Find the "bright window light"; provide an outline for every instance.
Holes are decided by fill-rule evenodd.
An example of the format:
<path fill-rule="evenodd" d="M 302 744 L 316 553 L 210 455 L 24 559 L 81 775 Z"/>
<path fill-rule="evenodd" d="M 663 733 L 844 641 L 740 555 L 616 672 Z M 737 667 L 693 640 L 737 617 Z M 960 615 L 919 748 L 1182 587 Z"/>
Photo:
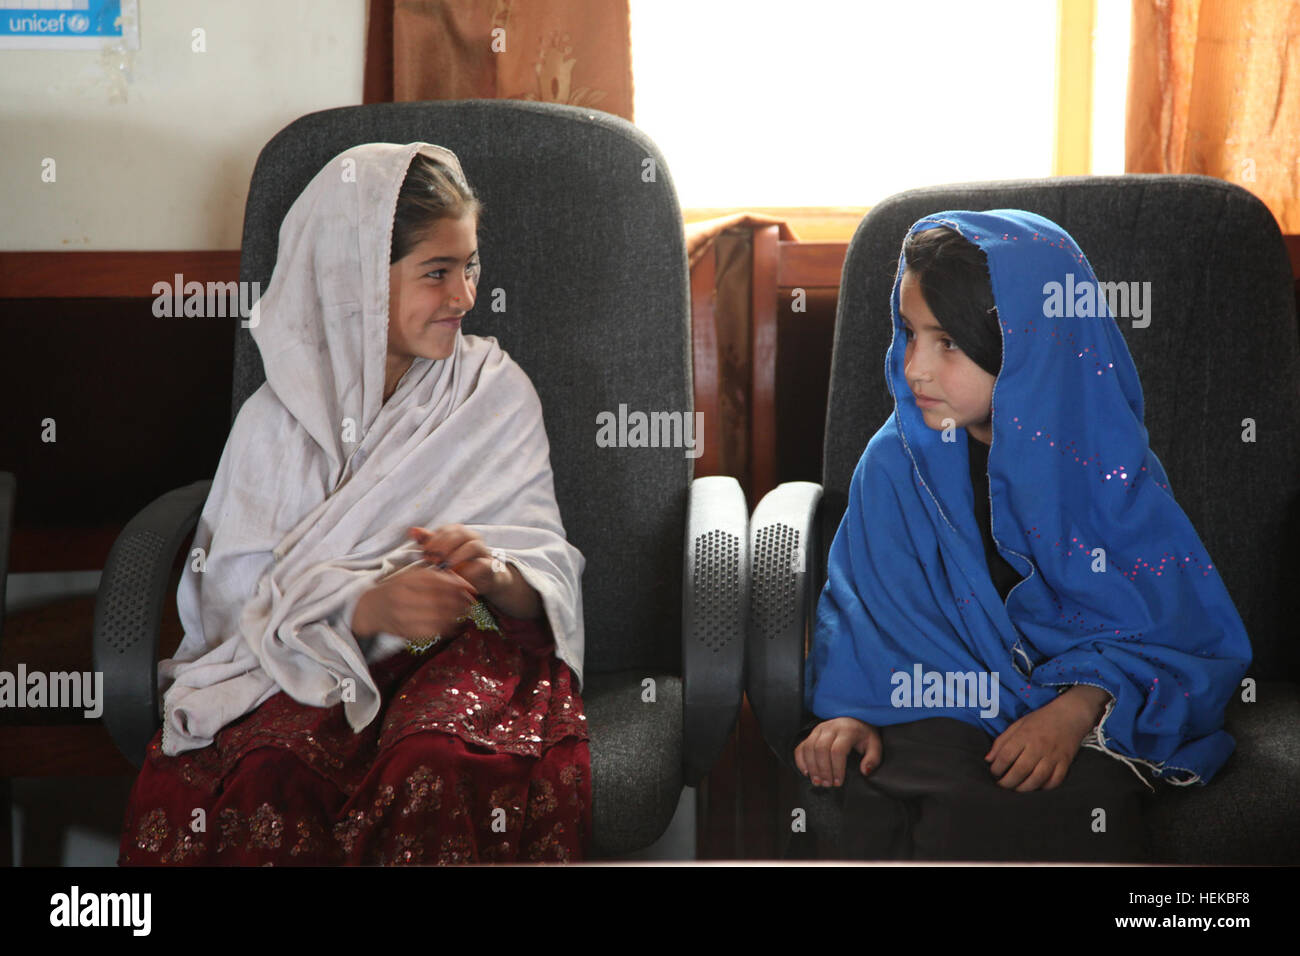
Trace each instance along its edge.
<path fill-rule="evenodd" d="M 1116 175 L 1125 173 L 1126 101 L 1130 51 L 1131 21 L 1131 0 L 1096 0 L 1096 27 L 1094 35 L 1093 107 L 1091 172 L 1095 174 Z"/>
<path fill-rule="evenodd" d="M 958 0 L 916 0 L 908 4 L 830 0 L 630 0 L 635 121 L 663 150 L 684 208 L 748 206 L 867 206 L 904 189 L 951 182 L 1045 176 L 1051 174 L 1056 53 L 1056 4 L 1042 0 L 1003 0 L 996 5 Z"/>

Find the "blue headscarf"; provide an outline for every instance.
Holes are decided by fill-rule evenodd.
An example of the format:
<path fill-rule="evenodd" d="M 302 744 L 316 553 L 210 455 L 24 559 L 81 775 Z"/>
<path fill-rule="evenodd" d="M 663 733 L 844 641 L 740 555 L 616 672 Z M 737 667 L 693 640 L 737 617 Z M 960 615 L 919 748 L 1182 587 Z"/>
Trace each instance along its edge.
<path fill-rule="evenodd" d="M 1002 556 L 1023 578 L 1002 601 L 991 578 L 975 513 L 965 428 L 939 432 L 927 426 L 904 376 L 905 335 L 898 313 L 903 255 L 891 296 L 894 334 L 884 367 L 896 410 L 869 442 L 852 476 L 847 509 L 833 542 L 806 674 L 806 701 L 818 717 L 850 716 L 878 726 L 943 716 L 966 720 L 994 736 L 1074 683 L 1102 687 L 1114 698 L 1084 745 L 1150 768 L 1151 775 L 1181 785 L 1211 780 L 1235 746 L 1223 728 L 1224 710 L 1248 666 L 1252 653 L 1243 623 L 1193 526 L 1176 501 L 1144 428 L 1142 391 L 1130 353 L 1103 296 L 1090 310 L 1081 290 L 1097 278 L 1073 239 L 1050 220 L 1019 210 L 949 211 L 917 221 L 911 233 L 945 225 L 984 250 L 1002 332 L 1003 361 L 994 386 L 988 467 L 992 533 Z M 915 677 L 972 674 L 997 672 L 997 713 L 961 694 L 961 679 L 944 677 L 948 693 L 920 699 Z M 1057 289 L 1079 298 L 1048 300 Z"/>

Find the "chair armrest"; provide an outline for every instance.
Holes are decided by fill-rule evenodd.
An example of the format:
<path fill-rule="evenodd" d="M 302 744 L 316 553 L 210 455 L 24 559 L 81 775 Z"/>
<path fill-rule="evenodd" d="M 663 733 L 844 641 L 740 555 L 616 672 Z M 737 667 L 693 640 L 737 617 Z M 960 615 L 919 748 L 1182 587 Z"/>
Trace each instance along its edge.
<path fill-rule="evenodd" d="M 737 722 L 743 697 L 746 616 L 748 609 L 748 504 L 738 482 L 732 477 L 713 476 L 694 479 L 689 492 L 684 561 L 682 638 L 684 733 L 683 756 L 685 783 L 693 787 L 710 771 Z"/>
<path fill-rule="evenodd" d="M 812 634 L 818 589 L 823 579 L 817 515 L 823 487 L 811 482 L 787 482 L 770 491 L 758 504 L 750 520 L 751 562 L 751 600 L 747 646 L 746 690 L 764 738 L 782 763 L 793 769 L 793 747 L 803 722 L 804 662 L 807 638 Z"/>
<path fill-rule="evenodd" d="M 211 487 L 211 481 L 200 481 L 160 496 L 132 519 L 114 543 L 103 572 L 96 599 L 93 633 L 94 667 L 104 678 L 104 705 L 102 720 L 120 751 L 137 766 L 142 765 L 148 745 L 160 723 L 161 716 L 157 680 L 158 652 L 162 613 L 177 551 L 191 537 Z"/>
<path fill-rule="evenodd" d="M 16 495 L 16 477 L 12 472 L 0 471 L 0 640 L 3 640 L 5 617 L 5 607 L 7 595 L 7 582 Z"/>

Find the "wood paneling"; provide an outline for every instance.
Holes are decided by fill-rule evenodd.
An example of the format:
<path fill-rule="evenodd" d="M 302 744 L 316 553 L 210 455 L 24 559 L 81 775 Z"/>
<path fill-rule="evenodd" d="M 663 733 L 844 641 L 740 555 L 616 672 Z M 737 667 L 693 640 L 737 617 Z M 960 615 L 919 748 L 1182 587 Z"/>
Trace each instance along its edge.
<path fill-rule="evenodd" d="M 155 282 L 227 282 L 238 281 L 239 252 L 0 252 L 0 407 L 5 408 L 6 426 L 0 434 L 0 468 L 16 473 L 17 487 L 11 573 L 96 569 L 102 567 L 113 540 L 132 515 L 160 493 L 213 474 L 229 430 L 235 318 L 156 317 L 153 312 Z"/>
<path fill-rule="evenodd" d="M 186 281 L 217 282 L 238 281 L 239 250 L 166 252 L 131 251 L 79 252 L 0 252 L 0 299 L 117 298 L 153 298 L 153 285 L 160 281 L 172 283 L 176 274 L 184 275 Z"/>

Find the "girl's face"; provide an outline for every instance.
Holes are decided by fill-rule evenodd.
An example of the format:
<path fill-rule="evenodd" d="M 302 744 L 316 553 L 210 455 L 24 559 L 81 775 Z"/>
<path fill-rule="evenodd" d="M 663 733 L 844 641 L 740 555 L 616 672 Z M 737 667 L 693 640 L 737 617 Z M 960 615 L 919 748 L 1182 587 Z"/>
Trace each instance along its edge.
<path fill-rule="evenodd" d="M 414 247 L 408 255 L 390 266 L 388 357 L 390 365 L 407 366 L 417 356 L 433 360 L 445 359 L 452 354 L 461 318 L 474 305 L 479 269 L 475 216 L 440 220 L 430 235 Z"/>
<path fill-rule="evenodd" d="M 953 427 L 965 427 L 969 435 L 987 445 L 991 443 L 991 401 L 995 378 L 966 356 L 942 328 L 924 300 L 919 281 L 911 270 L 905 270 L 900 288 L 900 318 L 906 331 L 907 343 L 904 361 L 905 376 L 928 427 L 937 430 Z"/>

